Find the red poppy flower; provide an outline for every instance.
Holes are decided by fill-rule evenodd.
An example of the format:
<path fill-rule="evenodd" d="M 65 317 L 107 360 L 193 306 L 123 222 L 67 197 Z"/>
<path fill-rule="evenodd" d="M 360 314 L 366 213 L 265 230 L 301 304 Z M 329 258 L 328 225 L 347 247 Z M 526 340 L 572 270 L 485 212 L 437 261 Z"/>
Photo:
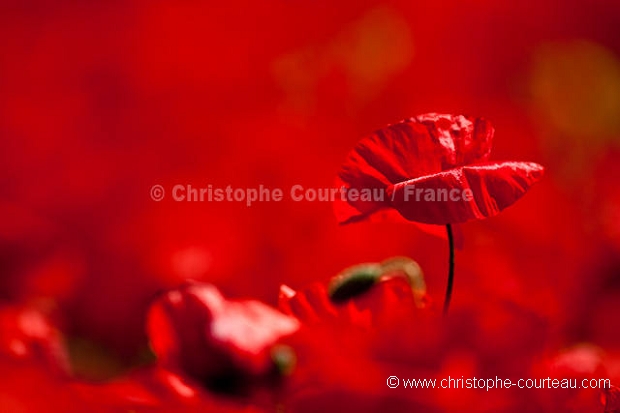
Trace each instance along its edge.
<path fill-rule="evenodd" d="M 338 186 L 347 189 L 347 196 L 337 200 L 335 210 L 339 223 L 348 223 L 363 220 L 380 211 L 393 208 L 409 221 L 442 225 L 492 217 L 518 200 L 543 174 L 543 166 L 529 162 L 488 162 L 494 129 L 487 120 L 462 116 L 431 114 L 419 116 L 388 126 L 361 140 L 349 155 L 338 176 Z"/>
<path fill-rule="evenodd" d="M 340 172 L 337 182 L 344 190 L 345 196 L 336 199 L 335 210 L 338 221 L 343 224 L 364 220 L 380 212 L 395 210 L 406 220 L 426 224 L 437 224 L 446 225 L 446 233 L 449 245 L 449 273 L 444 305 L 444 314 L 449 310 L 454 280 L 454 235 L 451 224 L 492 217 L 518 200 L 535 183 L 541 179 L 544 170 L 542 166 L 529 162 L 488 162 L 494 130 L 490 123 L 484 119 L 431 113 L 415 117 L 387 127 L 361 140 L 348 157 Z"/>
<path fill-rule="evenodd" d="M 279 365 L 276 345 L 279 339 L 295 332 L 300 324 L 295 319 L 257 301 L 230 301 L 225 299 L 215 287 L 205 284 L 194 284 L 166 293 L 153 304 L 148 315 L 147 326 L 150 342 L 161 366 L 190 378 L 210 389 L 228 393 L 243 393 L 257 383 L 264 383 L 277 374 Z"/>

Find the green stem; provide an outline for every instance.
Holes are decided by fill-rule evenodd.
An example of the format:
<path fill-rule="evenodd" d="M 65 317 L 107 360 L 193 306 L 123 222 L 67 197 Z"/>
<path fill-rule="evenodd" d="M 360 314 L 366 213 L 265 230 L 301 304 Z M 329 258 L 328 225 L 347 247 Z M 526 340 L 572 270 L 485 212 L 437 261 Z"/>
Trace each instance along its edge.
<path fill-rule="evenodd" d="M 451 300 L 454 281 L 454 269 L 455 265 L 454 258 L 454 243 L 452 229 L 451 225 L 447 223 L 446 228 L 447 233 L 449 248 L 449 266 L 448 279 L 444 302 L 443 311 L 444 317 L 448 313 L 450 305 Z"/>

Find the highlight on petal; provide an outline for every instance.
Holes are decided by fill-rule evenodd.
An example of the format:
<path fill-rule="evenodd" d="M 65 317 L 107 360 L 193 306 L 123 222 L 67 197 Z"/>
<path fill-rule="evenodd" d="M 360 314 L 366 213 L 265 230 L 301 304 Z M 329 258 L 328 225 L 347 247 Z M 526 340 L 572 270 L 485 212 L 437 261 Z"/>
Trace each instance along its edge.
<path fill-rule="evenodd" d="M 349 154 L 337 178 L 336 186 L 351 189 L 384 190 L 390 185 L 473 163 L 487 160 L 491 149 L 494 130 L 488 121 L 464 116 L 444 115 L 431 113 L 412 118 L 384 128 L 361 140 Z M 336 215 L 339 222 L 344 223 L 359 221 L 388 206 L 387 199 L 380 200 L 374 199 L 370 201 L 364 200 L 337 200 L 335 207 Z"/>
<path fill-rule="evenodd" d="M 482 219 L 494 216 L 514 203 L 526 193 L 530 187 L 542 178 L 545 169 L 539 164 L 527 162 L 499 162 L 466 166 L 399 183 L 388 188 L 388 197 L 391 201 L 391 206 L 408 220 L 430 224 L 460 223 L 475 219 Z"/>

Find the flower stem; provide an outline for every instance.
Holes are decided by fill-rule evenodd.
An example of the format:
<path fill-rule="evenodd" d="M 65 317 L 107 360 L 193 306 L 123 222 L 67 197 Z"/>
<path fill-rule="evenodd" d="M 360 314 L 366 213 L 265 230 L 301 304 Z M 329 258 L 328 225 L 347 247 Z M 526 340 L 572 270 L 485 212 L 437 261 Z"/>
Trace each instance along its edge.
<path fill-rule="evenodd" d="M 454 279 L 454 269 L 455 265 L 454 258 L 454 244 L 452 228 L 450 224 L 446 224 L 446 228 L 449 247 L 449 264 L 448 279 L 444 302 L 443 311 L 444 317 L 448 313 L 450 305 L 452 294 Z"/>

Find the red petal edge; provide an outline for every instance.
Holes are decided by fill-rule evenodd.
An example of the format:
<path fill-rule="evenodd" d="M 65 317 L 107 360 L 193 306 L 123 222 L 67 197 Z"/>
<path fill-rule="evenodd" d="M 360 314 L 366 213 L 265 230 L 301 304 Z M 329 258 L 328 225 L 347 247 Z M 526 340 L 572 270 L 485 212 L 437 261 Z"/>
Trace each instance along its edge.
<path fill-rule="evenodd" d="M 430 224 L 462 223 L 474 219 L 485 219 L 496 215 L 504 209 L 514 203 L 526 193 L 530 187 L 541 179 L 545 169 L 539 164 L 527 162 L 500 162 L 467 166 L 453 169 L 433 175 L 402 182 L 388 188 L 388 197 L 391 201 L 391 206 L 397 210 L 405 219 Z M 426 200 L 426 194 L 433 194 L 436 200 Z M 451 192 L 457 195 L 455 201 L 450 196 Z M 449 198 L 438 199 L 447 193 Z M 468 199 L 465 190 L 473 197 Z"/>

